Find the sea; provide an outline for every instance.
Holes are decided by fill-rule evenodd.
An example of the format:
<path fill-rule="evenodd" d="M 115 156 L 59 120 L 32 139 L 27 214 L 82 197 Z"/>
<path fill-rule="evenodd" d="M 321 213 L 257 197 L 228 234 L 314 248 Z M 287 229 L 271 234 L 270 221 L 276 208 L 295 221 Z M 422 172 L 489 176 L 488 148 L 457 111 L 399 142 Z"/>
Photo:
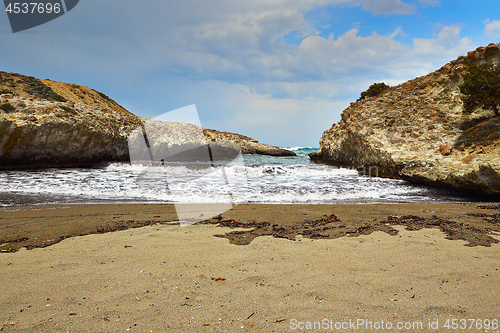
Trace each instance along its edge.
<path fill-rule="evenodd" d="M 93 168 L 57 168 L 38 170 L 8 171 L 0 171 L 0 206 L 7 207 L 29 205 L 117 203 L 227 203 L 237 204 L 246 203 L 301 204 L 432 203 L 466 202 L 474 200 L 457 192 L 415 184 L 405 181 L 364 175 L 356 170 L 315 163 L 310 160 L 308 154 L 318 149 L 309 147 L 286 147 L 298 155 L 290 157 L 280 157 L 244 154 L 229 162 L 200 164 L 130 163 L 115 163 Z"/>

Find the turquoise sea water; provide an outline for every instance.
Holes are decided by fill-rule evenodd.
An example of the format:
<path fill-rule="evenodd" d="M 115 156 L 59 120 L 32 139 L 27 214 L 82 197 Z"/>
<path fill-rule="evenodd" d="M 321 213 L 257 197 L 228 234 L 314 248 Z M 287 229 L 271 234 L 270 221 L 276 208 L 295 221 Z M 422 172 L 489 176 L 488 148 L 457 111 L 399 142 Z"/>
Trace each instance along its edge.
<path fill-rule="evenodd" d="M 318 148 L 304 147 L 286 147 L 285 149 L 291 150 L 295 152 L 297 156 L 290 156 L 278 157 L 263 155 L 244 155 L 244 164 L 248 166 L 267 165 L 265 164 L 298 165 L 311 165 L 315 163 L 309 158 L 308 154 L 318 150 Z"/>

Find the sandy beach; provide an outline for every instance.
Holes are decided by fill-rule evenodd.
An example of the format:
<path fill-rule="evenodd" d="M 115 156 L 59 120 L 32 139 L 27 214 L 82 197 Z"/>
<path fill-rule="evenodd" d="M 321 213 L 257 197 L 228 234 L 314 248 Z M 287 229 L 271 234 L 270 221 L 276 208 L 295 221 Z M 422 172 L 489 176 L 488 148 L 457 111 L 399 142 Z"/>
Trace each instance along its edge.
<path fill-rule="evenodd" d="M 496 204 L 396 204 L 392 205 L 242 205 L 200 224 L 182 227 L 177 223 L 174 207 L 170 205 L 77 205 L 17 207 L 0 209 L 0 263 L 0 331 L 13 332 L 237 332 L 352 331 L 364 332 L 386 330 L 416 332 L 499 332 L 500 308 L 498 289 L 500 282 L 499 219 L 500 207 Z"/>

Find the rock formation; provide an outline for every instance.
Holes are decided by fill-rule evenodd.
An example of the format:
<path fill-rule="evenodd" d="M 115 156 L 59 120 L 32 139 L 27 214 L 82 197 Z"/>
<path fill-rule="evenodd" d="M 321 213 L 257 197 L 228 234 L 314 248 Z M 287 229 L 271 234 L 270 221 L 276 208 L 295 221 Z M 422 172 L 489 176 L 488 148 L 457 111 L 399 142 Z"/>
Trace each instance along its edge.
<path fill-rule="evenodd" d="M 209 142 L 205 137 L 204 131 L 201 127 L 191 124 L 179 122 L 170 122 L 153 120 L 147 119 L 128 136 L 128 144 L 131 162 L 141 164 L 153 161 L 159 164 L 167 163 L 188 162 L 204 162 L 209 163 L 234 160 L 241 152 L 240 148 L 237 144 L 230 142 Z"/>
<path fill-rule="evenodd" d="M 41 80 L 19 74 L 0 72 L 0 169 L 91 166 L 102 162 L 123 161 L 130 161 L 127 137 L 136 129 L 149 120 L 135 116 L 104 94 L 84 86 L 47 80 Z M 232 139 L 240 137 L 235 134 L 207 130 L 206 141 L 216 142 L 214 151 L 234 155 L 234 146 L 230 143 L 223 143 L 225 136 L 242 148 L 243 153 L 268 153 L 276 154 L 279 148 L 263 145 L 254 140 L 241 136 L 240 140 Z M 177 123 L 172 127 L 180 136 L 195 125 Z M 204 132 L 198 127 L 199 133 Z"/>
<path fill-rule="evenodd" d="M 229 142 L 238 145 L 241 149 L 242 154 L 256 154 L 276 156 L 293 156 L 297 155 L 293 152 L 285 149 L 260 143 L 256 140 L 245 136 L 228 132 L 222 132 L 214 130 L 208 129 L 204 129 L 204 133 L 207 141 L 220 143 L 221 142 Z"/>
<path fill-rule="evenodd" d="M 0 77 L 0 135 L 0 168 L 39 168 L 55 166 L 63 167 L 88 166 L 106 161 L 123 161 L 128 159 L 127 143 L 124 139 L 131 130 L 140 124 L 140 119 L 127 111 L 103 94 L 83 86 L 47 81 L 43 82 L 33 77 L 1 72 Z"/>
<path fill-rule="evenodd" d="M 425 76 L 417 78 L 387 90 L 379 96 L 367 98 L 353 103 L 343 111 L 339 122 L 323 133 L 320 143 L 320 150 L 310 155 L 311 159 L 343 167 L 350 167 L 375 175 L 402 179 L 430 185 L 449 188 L 470 193 L 493 194 L 500 194 L 500 118 L 492 112 L 479 109 L 468 115 L 464 114 L 459 86 L 468 68 L 464 62 L 471 61 L 481 63 L 488 62 L 500 65 L 500 45 L 491 44 L 486 47 L 481 47 L 447 64 L 438 70 Z"/>

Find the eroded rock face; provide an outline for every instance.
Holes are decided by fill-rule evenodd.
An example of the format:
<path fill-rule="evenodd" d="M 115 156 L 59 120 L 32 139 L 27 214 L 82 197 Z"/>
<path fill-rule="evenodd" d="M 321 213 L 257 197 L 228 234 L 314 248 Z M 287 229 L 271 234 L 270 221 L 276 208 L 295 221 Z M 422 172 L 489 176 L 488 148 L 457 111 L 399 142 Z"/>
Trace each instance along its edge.
<path fill-rule="evenodd" d="M 64 167 L 88 166 L 102 162 L 128 160 L 128 151 L 126 137 L 129 132 L 140 123 L 140 118 L 130 113 L 108 98 L 104 99 L 98 92 L 86 87 L 61 83 L 56 83 L 63 88 L 55 91 L 41 81 L 34 78 L 15 74 L 0 73 L 0 105 L 9 105 L 13 108 L 0 109 L 0 169 L 17 168 L 40 168 L 57 166 Z M 94 105 L 84 104 L 77 94 L 95 99 Z M 70 96 L 69 91 L 74 92 L 74 96 Z"/>
<path fill-rule="evenodd" d="M 493 112 L 477 110 L 471 115 L 464 115 L 459 87 L 466 69 L 463 61 L 467 59 L 479 62 L 500 63 L 500 45 L 491 44 L 468 53 L 467 57 L 461 57 L 430 74 L 410 81 L 388 90 L 381 95 L 353 103 L 342 113 L 341 121 L 323 133 L 320 143 L 320 150 L 310 155 L 311 159 L 340 166 L 368 170 L 374 175 L 405 179 L 434 186 L 445 187 L 470 193 L 493 194 L 500 194 L 500 117 L 494 117 Z"/>
<path fill-rule="evenodd" d="M 214 130 L 208 129 L 204 129 L 204 133 L 207 141 L 209 142 L 227 142 L 235 144 L 239 146 L 243 154 L 256 154 L 276 156 L 295 156 L 296 154 L 291 151 L 274 146 L 272 146 L 260 143 L 256 140 L 245 136 L 228 132 L 222 132 Z"/>
<path fill-rule="evenodd" d="M 185 145 L 191 145 L 196 156 L 198 147 L 205 149 L 209 143 L 213 157 L 228 159 L 238 154 L 240 147 L 243 153 L 251 153 L 277 155 L 294 155 L 294 153 L 275 147 L 264 145 L 250 138 L 235 134 L 202 129 L 192 124 L 157 122 L 135 116 L 104 94 L 84 86 L 34 78 L 12 73 L 0 72 L 0 169 L 92 166 L 103 162 L 130 161 L 128 138 L 132 132 L 145 124 L 150 124 L 151 137 L 156 139 L 155 146 L 168 151 L 160 152 L 169 156 L 182 151 L 184 158 L 188 158 Z"/>

